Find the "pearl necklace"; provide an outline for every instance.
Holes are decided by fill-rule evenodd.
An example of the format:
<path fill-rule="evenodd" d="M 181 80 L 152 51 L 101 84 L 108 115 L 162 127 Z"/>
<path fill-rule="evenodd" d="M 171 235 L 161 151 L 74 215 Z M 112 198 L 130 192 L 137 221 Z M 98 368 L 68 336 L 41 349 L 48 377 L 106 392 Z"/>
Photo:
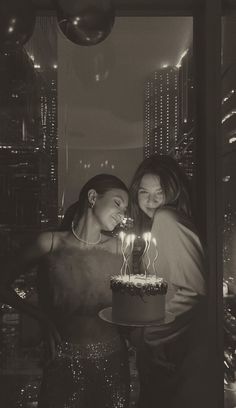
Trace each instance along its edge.
<path fill-rule="evenodd" d="M 72 232 L 73 234 L 76 239 L 85 244 L 90 245 L 95 245 L 99 243 L 100 243 L 101 239 L 102 235 L 101 237 L 101 232 L 99 238 L 96 242 L 89 242 L 79 237 L 75 231 L 73 223 L 72 224 L 72 228 L 71 226 Z"/>

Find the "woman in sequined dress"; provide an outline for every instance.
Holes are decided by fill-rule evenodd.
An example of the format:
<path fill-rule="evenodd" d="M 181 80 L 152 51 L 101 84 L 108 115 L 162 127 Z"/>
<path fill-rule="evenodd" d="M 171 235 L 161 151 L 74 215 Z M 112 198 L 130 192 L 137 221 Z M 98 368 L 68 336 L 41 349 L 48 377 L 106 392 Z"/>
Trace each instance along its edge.
<path fill-rule="evenodd" d="M 130 386 L 127 351 L 123 340 L 116 328 L 102 321 L 98 316 L 98 312 L 111 304 L 110 276 L 119 272 L 121 262 L 117 239 L 104 235 L 102 231 L 111 231 L 121 222 L 128 204 L 128 196 L 127 189 L 123 182 L 114 176 L 102 174 L 90 179 L 81 190 L 78 202 L 78 207 L 70 230 L 41 233 L 34 245 L 23 254 L 16 267 L 8 270 L 1 279 L 1 300 L 36 318 L 43 326 L 50 355 L 44 370 L 39 399 L 39 408 L 128 408 Z M 38 263 L 38 282 L 39 308 L 35 308 L 17 295 L 10 286 L 17 274 L 22 273 L 26 267 Z"/>

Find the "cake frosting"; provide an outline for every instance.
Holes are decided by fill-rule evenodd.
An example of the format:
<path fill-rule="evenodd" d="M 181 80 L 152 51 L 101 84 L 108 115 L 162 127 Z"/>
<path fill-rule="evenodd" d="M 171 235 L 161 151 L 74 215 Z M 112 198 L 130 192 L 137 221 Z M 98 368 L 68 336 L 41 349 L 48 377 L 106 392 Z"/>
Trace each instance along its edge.
<path fill-rule="evenodd" d="M 111 277 L 110 285 L 112 290 L 112 316 L 115 321 L 126 323 L 151 323 L 163 319 L 165 315 L 165 296 L 167 292 L 167 283 L 161 278 L 159 278 L 154 275 L 147 276 L 143 275 L 117 275 Z"/>

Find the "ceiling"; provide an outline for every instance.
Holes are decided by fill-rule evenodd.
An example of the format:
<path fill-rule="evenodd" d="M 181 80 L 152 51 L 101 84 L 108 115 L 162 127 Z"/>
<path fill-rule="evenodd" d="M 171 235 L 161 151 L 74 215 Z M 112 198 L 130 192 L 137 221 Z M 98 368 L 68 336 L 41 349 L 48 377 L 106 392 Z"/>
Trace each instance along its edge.
<path fill-rule="evenodd" d="M 115 7 L 117 15 L 145 15 L 143 14 L 152 15 L 191 15 L 197 10 L 203 7 L 207 2 L 207 0 L 113 0 Z M 55 13 L 55 0 L 32 0 L 39 14 Z M 236 0 L 222 0 L 222 8 L 226 11 L 236 11 Z"/>
<path fill-rule="evenodd" d="M 128 14 L 148 13 L 152 13 L 158 12 L 158 14 L 191 15 L 193 10 L 200 7 L 204 4 L 204 0 L 113 0 L 117 14 L 119 15 Z M 55 7 L 55 0 L 32 0 L 39 12 L 50 12 L 54 11 Z"/>

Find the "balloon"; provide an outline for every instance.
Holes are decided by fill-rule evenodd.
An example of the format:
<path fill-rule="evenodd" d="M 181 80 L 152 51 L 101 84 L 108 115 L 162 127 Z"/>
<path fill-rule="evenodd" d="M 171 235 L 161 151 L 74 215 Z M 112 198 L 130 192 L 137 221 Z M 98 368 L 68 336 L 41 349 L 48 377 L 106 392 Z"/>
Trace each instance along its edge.
<path fill-rule="evenodd" d="M 113 26 L 115 17 L 113 8 L 110 0 L 57 0 L 57 6 L 58 24 L 62 32 L 68 39 L 76 44 L 84 46 L 88 46 L 97 44 L 104 40 L 109 34 Z"/>
<path fill-rule="evenodd" d="M 31 0 L 5 0 L 7 1 L 0 0 L 0 48 L 6 50 L 10 50 L 22 45 L 25 44 L 32 34 L 34 29 L 36 18 L 33 6 Z"/>

